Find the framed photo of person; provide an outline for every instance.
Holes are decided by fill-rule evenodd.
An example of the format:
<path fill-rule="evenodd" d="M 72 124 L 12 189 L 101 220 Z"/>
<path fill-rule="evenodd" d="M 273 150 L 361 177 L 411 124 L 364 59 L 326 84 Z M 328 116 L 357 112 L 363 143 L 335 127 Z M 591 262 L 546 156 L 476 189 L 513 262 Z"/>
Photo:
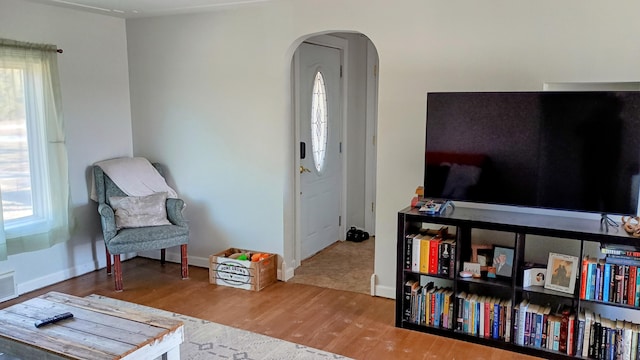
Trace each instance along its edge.
<path fill-rule="evenodd" d="M 574 293 L 577 272 L 579 261 L 578 257 L 554 253 L 549 253 L 549 259 L 547 265 L 546 278 L 544 288 L 572 294 Z"/>
<path fill-rule="evenodd" d="M 497 277 L 510 278 L 512 277 L 512 272 L 514 256 L 514 248 L 495 245 L 493 248 L 493 267 L 495 267 L 495 273 Z"/>

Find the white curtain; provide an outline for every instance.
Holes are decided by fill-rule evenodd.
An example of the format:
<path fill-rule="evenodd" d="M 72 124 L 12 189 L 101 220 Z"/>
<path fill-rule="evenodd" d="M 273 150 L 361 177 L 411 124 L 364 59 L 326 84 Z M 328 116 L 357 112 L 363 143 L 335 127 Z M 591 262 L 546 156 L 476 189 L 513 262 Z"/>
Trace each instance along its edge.
<path fill-rule="evenodd" d="M 7 258 L 7 248 L 6 239 L 4 231 L 4 225 L 2 208 L 0 205 L 0 257 L 0 261 L 2 260 L 6 260 Z M 2 204 L 2 198 L 1 187 L 0 190 L 0 204 Z"/>
<path fill-rule="evenodd" d="M 31 190 L 39 195 L 34 200 L 34 208 L 39 211 L 28 221 L 9 221 L 8 217 L 0 215 L 0 260 L 6 259 L 8 255 L 47 248 L 69 239 L 71 223 L 67 155 L 65 142 L 57 61 L 57 48 L 53 45 L 41 45 L 0 39 L 0 70 L 13 69 L 6 71 L 0 81 L 3 91 L 17 91 L 11 89 L 12 83 L 20 83 L 19 96 L 24 96 L 24 100 L 28 131 L 29 173 L 31 181 Z M 12 74 L 16 74 L 16 78 L 11 78 Z"/>

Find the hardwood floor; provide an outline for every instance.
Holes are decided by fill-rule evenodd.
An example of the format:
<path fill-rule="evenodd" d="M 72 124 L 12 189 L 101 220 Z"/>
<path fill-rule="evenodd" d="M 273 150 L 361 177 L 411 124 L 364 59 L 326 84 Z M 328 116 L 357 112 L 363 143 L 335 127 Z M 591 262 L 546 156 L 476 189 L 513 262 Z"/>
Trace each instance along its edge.
<path fill-rule="evenodd" d="M 50 291 L 57 291 L 78 296 L 85 296 L 93 293 L 196 317 L 328 351 L 357 359 L 536 359 L 532 357 L 493 348 L 394 327 L 394 300 L 357 293 L 316 287 L 308 285 L 278 282 L 258 292 L 208 284 L 208 269 L 190 266 L 190 280 L 180 280 L 180 264 L 168 263 L 163 266 L 157 261 L 143 258 L 135 258 L 123 263 L 124 291 L 119 293 L 114 291 L 113 279 L 103 269 L 38 290 L 0 304 L 3 308 Z"/>

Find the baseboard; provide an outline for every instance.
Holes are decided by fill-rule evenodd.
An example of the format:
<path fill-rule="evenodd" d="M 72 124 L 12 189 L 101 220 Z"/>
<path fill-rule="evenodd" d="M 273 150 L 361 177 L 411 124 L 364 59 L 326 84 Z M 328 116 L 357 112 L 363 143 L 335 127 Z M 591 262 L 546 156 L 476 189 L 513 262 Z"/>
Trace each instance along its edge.
<path fill-rule="evenodd" d="M 295 273 L 294 274 L 295 269 L 292 267 L 287 267 L 286 263 L 282 261 L 282 265 L 281 267 L 277 272 L 277 276 L 278 280 L 282 281 L 286 281 L 285 282 L 294 277 Z"/>
<path fill-rule="evenodd" d="M 396 291 L 395 287 L 376 285 L 375 288 L 375 296 L 383 297 L 393 299 L 395 299 L 396 295 Z"/>
<path fill-rule="evenodd" d="M 106 265 L 99 263 L 96 259 L 94 261 L 76 266 L 37 278 L 31 280 L 26 282 L 17 284 L 17 291 L 18 295 L 30 292 L 82 275 L 104 268 Z M 123 255 L 122 259 L 125 260 L 136 256 L 134 254 L 127 255 Z"/>

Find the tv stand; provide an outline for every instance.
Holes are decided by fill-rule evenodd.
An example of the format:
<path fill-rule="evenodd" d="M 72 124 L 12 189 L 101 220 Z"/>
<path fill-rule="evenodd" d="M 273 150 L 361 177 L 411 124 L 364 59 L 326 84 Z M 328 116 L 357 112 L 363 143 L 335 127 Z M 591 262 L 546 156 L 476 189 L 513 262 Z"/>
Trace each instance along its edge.
<path fill-rule="evenodd" d="M 640 240 L 631 237 L 620 227 L 608 227 L 609 218 L 604 215 L 600 223 L 595 219 L 586 219 L 505 211 L 456 207 L 454 211 L 439 215 L 424 215 L 414 208 L 408 207 L 398 212 L 396 302 L 395 324 L 399 327 L 449 337 L 549 359 L 571 359 L 578 357 L 567 354 L 579 350 L 574 340 L 571 350 L 554 350 L 532 345 L 522 345 L 517 343 L 516 323 L 495 337 L 472 333 L 456 328 L 455 323 L 464 312 L 457 296 L 462 293 L 488 297 L 497 296 L 511 304 L 508 311 L 510 320 L 514 321 L 518 314 L 514 307 L 526 299 L 532 302 L 566 304 L 577 320 L 579 315 L 584 309 L 604 307 L 614 311 L 633 311 L 634 319 L 640 316 L 637 308 L 631 305 L 587 299 L 581 292 L 583 258 L 605 258 L 598 247 L 606 244 L 629 245 L 640 245 Z M 573 256 L 579 260 L 574 290 L 570 293 L 550 289 L 543 286 L 523 286 L 524 264 L 529 261 L 524 246 L 539 248 L 540 239 L 532 235 L 554 238 L 552 252 Z M 470 262 L 476 230 L 492 232 L 508 233 L 513 236 L 512 241 L 507 247 L 513 248 L 512 277 L 496 277 L 469 278 L 460 276 L 464 262 Z M 411 255 L 408 244 L 414 236 L 428 229 L 438 229 L 445 225 L 455 241 L 455 250 L 453 255 L 451 273 L 446 275 L 407 268 Z M 440 323 L 436 325 L 411 318 L 414 306 L 409 300 L 412 291 L 407 285 L 416 282 L 422 284 L 435 283 L 437 288 L 450 290 L 450 311 L 446 314 L 454 317 L 452 324 L 443 325 L 444 314 L 440 313 Z M 572 339 L 579 339 L 578 326 L 573 326 Z M 444 310 L 442 306 L 435 312 Z"/>

